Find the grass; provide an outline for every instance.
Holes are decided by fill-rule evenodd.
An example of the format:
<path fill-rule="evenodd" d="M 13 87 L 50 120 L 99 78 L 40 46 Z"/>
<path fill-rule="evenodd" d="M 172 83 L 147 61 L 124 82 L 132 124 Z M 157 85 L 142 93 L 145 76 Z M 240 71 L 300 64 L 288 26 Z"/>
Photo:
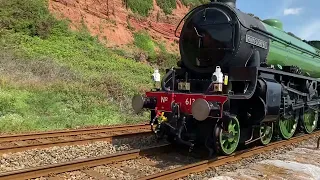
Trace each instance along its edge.
<path fill-rule="evenodd" d="M 153 8 L 153 0 L 126 0 L 127 5 L 134 13 L 138 13 L 140 15 L 146 17 L 149 15 L 150 10 L 154 9 Z"/>
<path fill-rule="evenodd" d="M 184 5 L 187 6 L 195 7 L 196 6 L 210 2 L 210 0 L 181 0 Z"/>
<path fill-rule="evenodd" d="M 162 10 L 163 8 L 164 13 L 167 14 L 171 14 L 173 9 L 177 8 L 176 7 L 176 0 L 158 0 L 156 1 L 158 5 L 159 5 Z"/>
<path fill-rule="evenodd" d="M 152 64 L 154 64 L 163 69 L 169 68 L 176 65 L 176 63 L 178 60 L 178 55 L 170 53 L 166 50 L 165 45 L 161 42 L 157 42 L 153 40 L 147 32 L 143 31 L 140 31 L 134 34 L 134 44 L 148 56 L 147 60 Z"/>
<path fill-rule="evenodd" d="M 132 95 L 149 89 L 152 84 L 150 76 L 153 70 L 150 66 L 121 56 L 111 50 L 105 48 L 96 37 L 90 36 L 84 28 L 78 32 L 72 32 L 68 30 L 67 21 L 58 21 L 49 14 L 44 0 L 16 0 L 8 1 L 0 0 L 0 48 L 0 89 L 0 132 L 19 132 L 41 130 L 49 130 L 71 128 L 92 125 L 104 125 L 130 123 L 145 121 L 148 115 L 138 116 L 133 114 L 130 106 Z"/>
<path fill-rule="evenodd" d="M 107 48 L 99 42 L 98 38 L 90 35 L 85 26 L 78 31 L 69 31 L 67 20 L 56 20 L 47 9 L 47 4 L 45 0 L 14 0 L 8 1 L 0 0 L 0 90 L 0 132 L 18 132 L 54 130 L 87 126 L 138 123 L 148 119 L 148 112 L 141 115 L 134 115 L 131 106 L 131 99 L 134 94 L 143 92 L 152 88 L 152 82 L 150 76 L 154 69 L 148 64 L 136 61 L 134 56 Z M 136 32 L 132 52 L 138 50 L 148 55 L 149 64 L 158 66 L 162 69 L 176 65 L 178 55 L 168 53 L 163 43 L 154 41 L 146 32 Z"/>
<path fill-rule="evenodd" d="M 103 97 L 98 98 L 97 94 L 77 90 L 76 87 L 72 88 L 68 85 L 63 89 L 59 89 L 52 87 L 48 87 L 44 90 L 32 88 L 19 88 L 14 86 L 3 87 L 0 96 L 1 106 L 0 128 L 1 132 L 17 132 L 37 130 L 46 130 L 72 128 L 80 126 L 110 124 L 116 124 L 121 116 L 117 113 L 116 107 L 104 102 Z M 91 103 L 89 102 L 99 101 L 101 103 Z"/>
<path fill-rule="evenodd" d="M 12 0 L 8 1 L 4 0 L 0 0 L 0 29 L 10 29 L 16 32 L 20 32 L 30 36 L 37 36 L 41 38 L 46 38 L 50 36 L 50 34 L 61 33 L 65 34 L 68 32 L 68 28 L 65 23 L 66 22 L 61 21 L 57 21 L 48 11 L 47 6 L 47 2 L 44 0 L 28 0 L 30 1 L 24 0 L 21 1 L 17 0 Z"/>
<path fill-rule="evenodd" d="M 5 132 L 61 129 L 89 125 L 103 125 L 127 123 L 133 123 L 146 120 L 145 116 L 140 117 L 132 114 L 130 106 L 130 99 L 134 93 L 142 92 L 150 87 L 151 83 L 150 77 L 145 74 L 151 74 L 152 70 L 149 66 L 138 63 L 131 60 L 125 59 L 109 51 L 95 41 L 87 39 L 79 40 L 77 36 L 42 39 L 14 33 L 6 33 L 6 37 L 1 37 L 5 45 L 3 45 L 4 49 L 0 51 L 2 55 L 6 54 L 2 59 L 1 64 L 2 70 L 1 74 L 0 117 L 0 131 Z M 12 52 L 7 52 L 6 48 L 14 51 Z"/>
<path fill-rule="evenodd" d="M 127 5 L 133 12 L 138 14 L 144 17 L 147 17 L 152 9 L 153 9 L 153 0 L 125 0 L 127 4 Z M 177 8 L 176 7 L 176 0 L 156 0 L 157 3 L 164 12 L 166 14 L 171 14 L 173 9 Z M 186 6 L 194 7 L 202 4 L 210 2 L 210 0 L 182 0 L 182 3 Z"/>
<path fill-rule="evenodd" d="M 156 55 L 155 50 L 155 44 L 152 39 L 147 32 L 141 31 L 143 32 L 138 32 L 134 34 L 134 44 L 139 48 L 146 52 L 151 59 L 154 59 Z"/>

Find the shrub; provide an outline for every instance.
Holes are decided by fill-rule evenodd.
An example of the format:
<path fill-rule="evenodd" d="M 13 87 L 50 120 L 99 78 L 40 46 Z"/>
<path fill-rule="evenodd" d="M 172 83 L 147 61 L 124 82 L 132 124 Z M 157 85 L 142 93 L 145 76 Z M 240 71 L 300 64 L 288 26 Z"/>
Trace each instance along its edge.
<path fill-rule="evenodd" d="M 32 36 L 38 36 L 42 38 L 46 38 L 50 36 L 50 34 L 55 33 L 67 33 L 67 27 L 63 21 L 58 21 L 50 14 L 48 10 L 46 1 L 42 0 L 9 0 L 11 1 L 4 0 L 0 0 L 0 28 L 11 30 L 22 33 Z"/>
<path fill-rule="evenodd" d="M 153 6 L 153 0 L 126 0 L 126 2 L 129 8 L 134 12 L 146 17 L 147 16 L 148 16 L 150 10 L 152 10 Z"/>
<path fill-rule="evenodd" d="M 145 51 L 148 55 L 150 59 L 156 58 L 155 57 L 155 45 L 152 39 L 147 32 L 145 32 L 141 31 L 134 34 L 134 44 L 139 48 Z"/>
<path fill-rule="evenodd" d="M 162 42 L 154 42 L 147 32 L 141 31 L 134 34 L 134 44 L 148 55 L 147 59 L 151 64 L 156 65 L 163 69 L 173 67 L 171 66 L 176 66 L 176 64 L 179 58 L 179 54 L 173 54 L 168 52 Z M 157 52 L 156 52 L 155 48 L 156 49 L 157 48 L 161 51 Z"/>
<path fill-rule="evenodd" d="M 185 6 L 189 6 L 193 7 L 203 4 L 210 2 L 210 0 L 182 0 L 182 2 Z"/>
<path fill-rule="evenodd" d="M 177 8 L 176 7 L 176 0 L 158 0 L 156 1 L 157 3 L 160 7 L 161 8 L 162 8 L 165 14 L 171 14 L 173 9 Z"/>
<path fill-rule="evenodd" d="M 180 56 L 177 54 L 173 54 L 168 52 L 165 47 L 163 43 L 157 43 L 158 47 L 160 48 L 160 52 L 157 57 L 157 65 L 158 65 L 164 69 L 169 68 L 170 68 L 177 65 L 177 61 L 179 60 Z"/>

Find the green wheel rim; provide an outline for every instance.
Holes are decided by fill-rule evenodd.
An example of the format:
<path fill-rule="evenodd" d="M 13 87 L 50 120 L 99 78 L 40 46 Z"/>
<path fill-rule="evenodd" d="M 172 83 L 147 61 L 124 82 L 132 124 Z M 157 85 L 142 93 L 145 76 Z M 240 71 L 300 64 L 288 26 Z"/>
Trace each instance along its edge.
<path fill-rule="evenodd" d="M 230 118 L 229 122 L 225 124 L 227 127 L 220 131 L 219 136 L 219 142 L 221 150 L 223 154 L 228 155 L 232 154 L 236 149 L 238 147 L 240 136 L 240 126 L 239 122 L 237 118 Z"/>
<path fill-rule="evenodd" d="M 317 112 L 313 110 L 307 110 L 309 111 L 305 111 L 305 113 L 303 115 L 303 123 L 305 132 L 309 134 L 313 132 L 316 129 L 318 121 L 318 112 Z"/>
<path fill-rule="evenodd" d="M 295 118 L 294 117 L 288 118 L 281 117 L 279 120 L 279 126 L 280 132 L 282 137 L 286 139 L 290 139 L 294 134 L 297 128 L 297 126 L 298 120 Z"/>
<path fill-rule="evenodd" d="M 261 138 L 260 140 L 263 145 L 266 145 L 270 143 L 272 139 L 273 133 L 273 123 L 263 123 L 260 127 L 260 134 Z"/>

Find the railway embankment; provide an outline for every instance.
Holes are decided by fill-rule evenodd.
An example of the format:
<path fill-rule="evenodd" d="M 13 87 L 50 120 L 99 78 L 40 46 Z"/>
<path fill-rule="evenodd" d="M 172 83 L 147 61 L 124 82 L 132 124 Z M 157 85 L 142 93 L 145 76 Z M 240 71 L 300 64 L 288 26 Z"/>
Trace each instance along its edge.
<path fill-rule="evenodd" d="M 124 4 L 119 0 L 110 0 L 99 5 L 100 1 L 31 0 L 19 0 L 5 1 L 1 0 L 0 12 L 0 71 L 1 75 L 0 80 L 1 91 L 0 96 L 0 134 L 68 129 L 98 125 L 129 124 L 145 121 L 147 114 L 143 116 L 138 116 L 131 113 L 130 101 L 133 94 L 144 91 L 152 87 L 151 75 L 154 67 L 173 66 L 176 62 L 177 42 L 172 34 L 177 20 L 181 18 L 188 9 L 181 1 L 173 4 L 172 14 L 165 14 L 159 6 L 151 1 L 138 1 L 143 4 L 132 3 L 131 0 Z"/>

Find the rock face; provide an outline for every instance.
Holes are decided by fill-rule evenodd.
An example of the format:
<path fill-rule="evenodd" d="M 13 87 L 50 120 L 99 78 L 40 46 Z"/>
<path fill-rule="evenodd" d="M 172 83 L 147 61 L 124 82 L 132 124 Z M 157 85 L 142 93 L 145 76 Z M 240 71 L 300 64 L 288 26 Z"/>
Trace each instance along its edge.
<path fill-rule="evenodd" d="M 179 22 L 189 10 L 189 9 L 182 4 L 179 0 L 177 0 L 177 8 L 173 10 L 171 15 L 165 15 L 159 6 L 158 7 L 155 0 L 153 3 L 153 9 L 150 13 L 149 17 L 145 18 L 138 18 L 132 13 L 130 9 L 127 9 L 124 0 L 49 0 L 49 10 L 58 18 L 66 18 L 70 20 L 72 29 L 79 29 L 84 23 L 92 35 L 97 36 L 109 47 L 127 45 L 133 42 L 133 33 L 140 30 L 147 30 L 152 37 L 157 41 L 161 40 L 166 42 L 167 50 L 178 50 L 177 42 L 178 38 L 175 37 L 174 32 Z"/>

